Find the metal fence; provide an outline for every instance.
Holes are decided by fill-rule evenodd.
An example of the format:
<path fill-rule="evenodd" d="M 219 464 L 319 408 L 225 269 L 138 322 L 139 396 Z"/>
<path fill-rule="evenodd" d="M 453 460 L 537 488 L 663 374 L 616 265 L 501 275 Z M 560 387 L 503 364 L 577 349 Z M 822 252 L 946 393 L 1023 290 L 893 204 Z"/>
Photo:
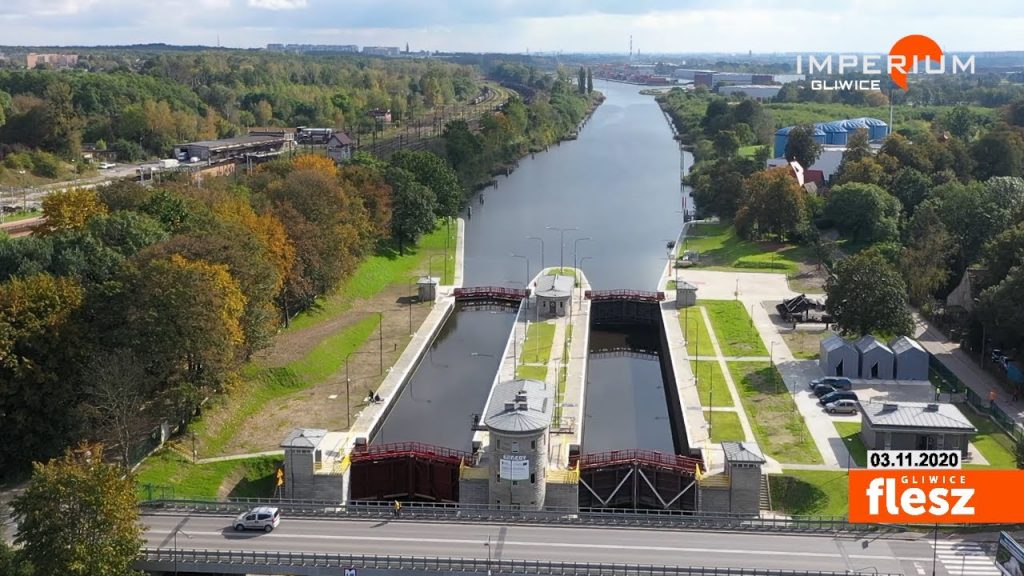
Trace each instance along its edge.
<path fill-rule="evenodd" d="M 540 510 L 523 510 L 514 508 L 479 505 L 407 502 L 402 505 L 400 518 L 414 520 L 468 522 L 492 522 L 594 526 L 628 526 L 704 530 L 736 530 L 766 532 L 903 532 L 903 527 L 868 524 L 850 524 L 843 516 L 771 518 L 734 514 L 707 514 L 672 510 L 593 508 L 575 510 L 568 508 L 547 508 Z M 233 499 L 225 501 L 181 500 L 166 499 L 142 502 L 143 511 L 185 511 L 191 513 L 236 514 L 258 505 L 271 505 L 279 508 L 284 516 L 332 519 L 366 519 L 393 518 L 393 502 L 353 502 L 345 504 L 334 501 L 268 499 Z"/>
<path fill-rule="evenodd" d="M 801 571 L 744 568 L 688 567 L 643 564 L 566 562 L 473 558 L 416 557 L 383 555 L 353 555 L 322 553 L 298 553 L 290 552 L 160 549 L 146 548 L 141 551 L 140 563 L 165 567 L 175 563 L 187 566 L 203 564 L 288 567 L 299 573 L 313 573 L 323 569 L 361 569 L 498 574 L 539 574 L 569 576 L 641 576 L 654 575 L 677 576 L 834 576 L 856 574 L 861 572 Z M 872 570 L 871 575 L 892 576 Z"/>
<path fill-rule="evenodd" d="M 1019 441 L 1024 435 L 1024 430 L 1016 423 L 1015 419 L 1008 415 L 997 405 L 985 398 L 983 398 L 972 389 L 966 388 L 965 400 L 979 413 L 990 417 L 1003 431 L 1007 432 L 1014 441 Z"/>

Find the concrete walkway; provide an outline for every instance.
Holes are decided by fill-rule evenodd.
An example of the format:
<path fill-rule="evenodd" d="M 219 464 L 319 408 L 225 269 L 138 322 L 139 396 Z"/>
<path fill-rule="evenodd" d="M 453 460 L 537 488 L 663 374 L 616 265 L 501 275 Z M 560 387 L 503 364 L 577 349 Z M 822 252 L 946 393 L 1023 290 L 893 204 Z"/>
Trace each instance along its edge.
<path fill-rule="evenodd" d="M 1024 400 L 1014 401 L 1010 395 L 994 377 L 979 366 L 974 358 L 968 355 L 959 345 L 949 341 L 941 332 L 915 311 L 912 315 L 915 324 L 913 334 L 921 346 L 958 377 L 961 381 L 982 398 L 987 400 L 991 391 L 995 390 L 997 394 L 995 404 L 1020 425 L 1024 425 Z"/>
<path fill-rule="evenodd" d="M 722 356 L 721 358 L 728 362 L 770 362 L 770 357 L 766 356 Z M 697 361 L 717 361 L 721 357 L 715 356 L 691 356 L 690 359 Z M 705 310 L 702 306 L 700 310 Z"/>
<path fill-rule="evenodd" d="M 720 367 L 731 397 L 736 412 L 739 417 L 740 423 L 745 437 L 744 441 L 757 443 L 746 413 L 742 406 L 741 398 L 728 368 L 724 355 L 723 355 L 707 311 L 704 307 L 699 307 L 701 316 L 704 322 L 716 356 L 716 360 Z"/>
<path fill-rule="evenodd" d="M 212 463 L 247 459 L 271 456 L 284 456 L 284 450 L 274 450 L 272 451 L 268 451 L 243 454 L 237 454 L 225 456 L 199 459 L 194 463 L 199 464 L 208 464 Z"/>

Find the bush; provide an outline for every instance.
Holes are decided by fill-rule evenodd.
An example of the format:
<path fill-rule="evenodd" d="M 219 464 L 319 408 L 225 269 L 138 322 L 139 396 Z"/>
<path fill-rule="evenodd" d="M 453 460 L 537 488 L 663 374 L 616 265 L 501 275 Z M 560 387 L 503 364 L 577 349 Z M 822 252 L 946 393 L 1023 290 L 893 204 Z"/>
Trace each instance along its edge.
<path fill-rule="evenodd" d="M 145 152 L 141 146 L 137 143 L 121 139 L 110 146 L 110 150 L 114 151 L 117 155 L 117 159 L 122 162 L 133 162 L 145 159 Z"/>
<path fill-rule="evenodd" d="M 55 155 L 42 151 L 36 151 L 31 154 L 32 166 L 31 170 L 34 175 L 46 178 L 58 178 L 62 171 L 62 163 Z"/>
<path fill-rule="evenodd" d="M 13 170 L 32 170 L 32 158 L 28 153 L 22 152 L 8 154 L 4 160 L 4 166 Z"/>
<path fill-rule="evenodd" d="M 789 266 L 787 263 L 779 261 L 774 262 L 747 258 L 739 258 L 734 262 L 733 266 L 737 268 L 759 269 L 776 270 L 788 270 Z"/>

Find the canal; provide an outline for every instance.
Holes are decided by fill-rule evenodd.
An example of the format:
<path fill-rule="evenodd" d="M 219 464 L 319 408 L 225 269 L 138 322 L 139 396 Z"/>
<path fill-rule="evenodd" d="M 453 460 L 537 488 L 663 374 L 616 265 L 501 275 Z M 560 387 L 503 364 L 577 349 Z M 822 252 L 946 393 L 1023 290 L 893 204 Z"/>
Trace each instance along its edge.
<path fill-rule="evenodd" d="M 466 213 L 464 275 L 466 286 L 497 285 L 520 287 L 541 268 L 541 242 L 530 237 L 543 239 L 543 266 L 572 265 L 574 245 L 582 267 L 594 289 L 627 288 L 653 290 L 666 263 L 666 241 L 676 239 L 682 222 L 680 178 L 681 161 L 687 169 L 692 160 L 688 152 L 681 155 L 665 117 L 651 96 L 640 95 L 638 86 L 595 81 L 595 88 L 607 96 L 577 138 L 522 160 L 509 177 L 498 177 L 498 187 L 483 190 L 483 204 L 473 199 L 471 217 Z M 373 442 L 417 441 L 460 449 L 470 447 L 472 417 L 481 411 L 514 320 L 513 311 L 457 309 L 422 361 Z M 589 366 L 585 452 L 595 452 L 625 447 L 672 451 L 672 440 L 658 359 L 639 355 L 596 357 Z M 645 328 L 626 332 L 593 330 L 591 339 L 646 343 Z M 549 228 L 578 228 L 564 232 L 564 245 L 560 248 L 560 232 Z M 522 258 L 512 258 L 512 253 L 529 258 L 529 271 Z"/>

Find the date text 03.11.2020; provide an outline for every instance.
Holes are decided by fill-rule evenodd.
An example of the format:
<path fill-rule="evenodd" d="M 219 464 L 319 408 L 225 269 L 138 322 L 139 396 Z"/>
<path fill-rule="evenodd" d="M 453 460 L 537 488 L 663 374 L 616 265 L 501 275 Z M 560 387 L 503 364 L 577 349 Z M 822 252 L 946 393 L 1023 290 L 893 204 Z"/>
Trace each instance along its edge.
<path fill-rule="evenodd" d="M 961 469 L 961 452 L 957 450 L 873 450 L 868 452 L 867 463 L 869 469 Z"/>

